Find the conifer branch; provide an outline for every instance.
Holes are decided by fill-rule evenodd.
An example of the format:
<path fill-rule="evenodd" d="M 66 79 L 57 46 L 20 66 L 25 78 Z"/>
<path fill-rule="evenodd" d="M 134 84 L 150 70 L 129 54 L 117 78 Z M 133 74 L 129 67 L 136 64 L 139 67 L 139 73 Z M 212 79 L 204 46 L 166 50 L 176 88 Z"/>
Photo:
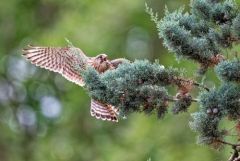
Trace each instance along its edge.
<path fill-rule="evenodd" d="M 193 85 L 194 85 L 201 88 L 205 89 L 206 91 L 210 91 L 210 89 L 204 85 L 196 82 L 194 82 Z"/>
<path fill-rule="evenodd" d="M 171 97 L 167 98 L 168 101 L 175 102 L 179 101 L 181 100 L 175 97 L 173 97 L 169 98 Z M 191 102 L 199 102 L 199 99 L 193 98 L 192 97 Z"/>
<path fill-rule="evenodd" d="M 227 145 L 234 147 L 239 147 L 240 145 L 240 144 L 236 144 L 225 141 L 224 140 L 216 139 L 217 142 Z"/>
<path fill-rule="evenodd" d="M 209 68 L 214 68 L 214 71 L 221 81 L 221 86 L 211 89 L 204 85 L 199 83 L 192 79 L 186 78 L 182 75 L 181 71 L 173 68 L 166 68 L 157 62 L 153 63 L 146 60 L 142 61 L 138 60 L 131 62 L 125 62 L 114 69 L 100 74 L 91 68 L 87 68 L 83 74 L 83 78 L 90 95 L 93 99 L 115 107 L 118 107 L 121 115 L 119 117 L 127 115 L 132 112 L 157 113 L 158 118 L 162 118 L 168 110 L 169 102 L 173 105 L 172 110 L 172 114 L 178 114 L 182 112 L 186 112 L 193 102 L 198 103 L 200 107 L 198 111 L 192 114 L 192 121 L 189 122 L 191 129 L 199 133 L 198 143 L 209 145 L 217 149 L 222 145 L 232 146 L 234 152 L 228 161 L 237 161 L 240 145 L 224 141 L 225 136 L 219 126 L 220 120 L 227 118 L 231 121 L 237 121 L 240 117 L 240 62 L 237 58 L 227 60 L 223 54 L 223 49 L 231 49 L 234 44 L 240 43 L 240 12 L 234 0 L 194 0 L 191 4 L 191 11 L 184 13 L 184 7 L 171 13 L 166 9 L 164 17 L 160 20 L 157 14 L 146 4 L 146 12 L 150 15 L 151 19 L 155 23 L 159 33 L 159 37 L 163 39 L 164 46 L 170 51 L 175 54 L 177 59 L 188 59 L 199 63 L 200 67 L 198 72 L 202 75 L 206 73 Z M 170 95 L 166 87 L 173 86 L 178 88 L 175 96 Z M 192 90 L 194 86 L 205 90 L 200 90 L 196 99 L 192 97 Z"/>
<path fill-rule="evenodd" d="M 146 9 L 151 18 L 156 24 L 159 33 L 159 37 L 163 39 L 164 46 L 170 51 L 176 55 L 177 59 L 184 58 L 192 60 L 200 64 L 200 69 L 198 70 L 198 74 L 204 75 L 209 68 L 214 68 L 217 75 L 222 82 L 220 87 L 211 90 L 207 87 L 192 80 L 178 77 L 173 78 L 171 82 L 179 88 L 175 97 L 168 100 L 174 102 L 173 112 L 176 114 L 187 109 L 190 104 L 195 101 L 199 103 L 200 107 L 199 111 L 192 114 L 193 119 L 190 123 L 190 127 L 195 131 L 199 133 L 199 138 L 197 142 L 219 148 L 219 143 L 232 146 L 234 150 L 231 161 L 240 160 L 237 149 L 240 145 L 224 141 L 224 135 L 219 128 L 219 123 L 223 118 L 227 118 L 233 121 L 240 119 L 240 63 L 238 58 L 227 60 L 222 53 L 222 49 L 231 49 L 233 44 L 238 44 L 240 41 L 240 13 L 237 4 L 234 0 L 193 0 L 190 6 L 192 11 L 184 13 L 183 7 L 171 13 L 167 9 L 165 15 L 160 21 L 151 8 L 146 5 Z M 196 86 L 205 90 L 200 92 L 198 99 L 191 98 L 190 93 L 192 86 Z"/>

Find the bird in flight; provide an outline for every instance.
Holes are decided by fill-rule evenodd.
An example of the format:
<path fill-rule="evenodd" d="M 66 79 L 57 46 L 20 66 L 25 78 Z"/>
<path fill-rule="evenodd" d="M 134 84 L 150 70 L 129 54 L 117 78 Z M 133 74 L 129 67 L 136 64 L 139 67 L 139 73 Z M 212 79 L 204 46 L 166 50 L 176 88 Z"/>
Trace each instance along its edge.
<path fill-rule="evenodd" d="M 84 86 L 84 82 L 81 75 L 81 71 L 86 69 L 88 65 L 89 66 L 94 67 L 100 74 L 108 70 L 112 70 L 117 68 L 120 63 L 127 59 L 121 59 L 109 60 L 106 54 L 100 54 L 94 57 L 90 57 L 86 56 L 82 50 L 71 45 L 64 47 L 47 47 L 33 46 L 29 45 L 26 49 L 23 49 L 23 56 L 33 64 L 40 67 L 61 74 L 65 78 L 70 81 L 80 86 Z M 99 101 L 92 99 L 91 101 L 90 114 L 98 119 L 106 120 L 109 121 L 118 122 L 119 109 L 111 105 L 103 103 Z"/>

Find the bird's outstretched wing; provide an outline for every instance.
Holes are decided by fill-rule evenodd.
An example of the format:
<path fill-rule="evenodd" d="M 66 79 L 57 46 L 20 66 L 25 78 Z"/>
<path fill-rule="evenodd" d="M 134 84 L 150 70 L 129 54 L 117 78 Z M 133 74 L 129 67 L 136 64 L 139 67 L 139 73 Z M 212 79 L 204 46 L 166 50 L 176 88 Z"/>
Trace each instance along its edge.
<path fill-rule="evenodd" d="M 118 118 L 117 118 L 119 114 L 119 109 L 111 105 L 105 104 L 102 103 L 93 99 L 91 101 L 91 106 L 90 110 L 91 116 L 93 116 L 97 118 L 98 119 L 106 120 L 109 121 L 118 122 Z"/>
<path fill-rule="evenodd" d="M 23 50 L 23 56 L 27 59 L 33 64 L 40 67 L 59 73 L 68 80 L 81 86 L 85 85 L 80 74 L 81 70 L 85 69 L 89 59 L 79 48 L 71 47 L 40 47 L 28 46 L 28 48 L 24 49 Z"/>

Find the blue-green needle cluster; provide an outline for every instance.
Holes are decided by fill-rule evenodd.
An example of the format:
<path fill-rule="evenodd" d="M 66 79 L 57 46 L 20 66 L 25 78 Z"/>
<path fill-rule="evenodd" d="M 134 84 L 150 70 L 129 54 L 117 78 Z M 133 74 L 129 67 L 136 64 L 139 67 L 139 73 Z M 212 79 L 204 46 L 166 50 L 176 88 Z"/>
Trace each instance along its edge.
<path fill-rule="evenodd" d="M 240 60 L 236 58 L 236 59 L 231 60 L 227 60 L 222 62 L 217 65 L 215 69 L 218 76 L 221 80 L 225 81 L 229 81 L 240 82 Z"/>
<path fill-rule="evenodd" d="M 185 58 L 193 60 L 200 63 L 199 73 L 204 74 L 208 68 L 214 66 L 220 62 L 223 58 L 221 50 L 224 48 L 232 47 L 233 42 L 237 42 L 240 35 L 240 14 L 236 2 L 233 0 L 219 1 L 221 0 L 193 0 L 190 5 L 191 8 L 190 12 L 184 12 L 183 8 L 173 12 L 169 12 L 166 8 L 165 17 L 160 20 L 159 21 L 157 15 L 153 13 L 152 9 L 147 7 L 147 11 L 151 16 L 152 20 L 156 23 L 159 33 L 159 37 L 163 39 L 163 44 L 172 52 L 176 54 L 177 58 Z"/>
<path fill-rule="evenodd" d="M 240 85 L 238 84 L 225 82 L 222 86 L 217 89 L 212 90 L 209 92 L 202 92 L 199 98 L 200 100 L 200 111 L 192 114 L 193 119 L 194 120 L 190 122 L 190 127 L 195 131 L 199 133 L 198 143 L 199 142 L 200 143 L 212 145 L 216 145 L 216 140 L 220 139 L 225 136 L 223 136 L 225 130 L 224 129 L 220 130 L 219 125 L 220 121 L 224 118 L 228 118 L 230 120 L 238 120 L 240 117 Z"/>
<path fill-rule="evenodd" d="M 137 60 L 131 63 L 127 62 L 120 65 L 117 69 L 111 70 L 101 74 L 98 74 L 97 71 L 92 68 L 88 68 L 84 73 L 83 77 L 86 84 L 86 87 L 89 92 L 91 97 L 95 99 L 105 103 L 110 104 L 119 108 L 122 115 L 126 115 L 132 112 L 141 112 L 150 113 L 156 111 L 159 118 L 161 118 L 165 113 L 167 111 L 168 101 L 174 101 L 173 97 L 169 95 L 165 86 L 172 85 L 180 86 L 180 82 L 185 80 L 180 78 L 180 73 L 178 70 L 171 68 L 168 69 L 156 62 L 152 63 L 146 60 Z M 191 99 L 188 104 L 182 104 L 177 106 L 184 106 L 183 108 L 185 109 L 191 105 Z M 179 100 L 180 101 L 175 103 L 181 102 L 180 98 Z M 181 101 L 184 102 L 185 100 Z"/>
<path fill-rule="evenodd" d="M 215 72 L 222 82 L 221 86 L 215 89 L 211 89 L 205 92 L 200 93 L 199 98 L 200 110 L 192 114 L 193 119 L 190 123 L 191 128 L 195 131 L 199 133 L 199 142 L 202 143 L 214 146 L 215 148 L 219 147 L 221 140 L 224 136 L 224 130 L 219 130 L 219 123 L 223 118 L 227 118 L 231 120 L 238 120 L 240 116 L 240 62 L 237 57 L 231 60 L 226 59 L 222 51 L 232 47 L 234 43 L 238 43 L 240 36 L 240 13 L 237 5 L 234 0 L 192 0 L 190 6 L 190 12 L 184 12 L 184 8 L 181 8 L 173 12 L 169 12 L 166 8 L 164 19 L 158 20 L 158 15 L 153 13 L 152 9 L 146 6 L 146 10 L 150 14 L 151 18 L 156 24 L 159 33 L 159 37 L 163 39 L 163 44 L 179 58 L 186 58 L 197 62 L 200 64 L 199 73 L 204 74 L 209 67 L 215 67 Z M 175 104 L 173 110 L 174 113 L 178 113 L 185 110 L 184 105 L 191 104 L 190 95 L 183 95 Z M 185 100 L 185 102 L 181 102 L 180 100 Z"/>
<path fill-rule="evenodd" d="M 216 0 L 193 0 L 190 5 L 191 9 L 189 13 L 184 13 L 182 8 L 171 13 L 166 9 L 165 16 L 160 21 L 155 13 L 147 6 L 147 11 L 151 16 L 152 20 L 156 23 L 160 36 L 163 40 L 164 45 L 179 58 L 186 58 L 200 63 L 200 73 L 204 74 L 209 67 L 215 67 L 215 71 L 222 82 L 221 87 L 210 89 L 203 87 L 206 91 L 202 91 L 197 99 L 193 99 L 190 93 L 193 85 L 201 87 L 201 85 L 189 79 L 184 79 L 178 69 L 166 68 L 157 62 L 151 63 L 146 60 L 137 60 L 133 62 L 125 62 L 116 68 L 100 74 L 93 68 L 87 68 L 83 73 L 83 77 L 86 84 L 86 88 L 93 99 L 118 107 L 122 116 L 127 115 L 132 112 L 140 112 L 151 113 L 155 111 L 160 119 L 167 111 L 170 102 L 174 102 L 172 112 L 176 114 L 186 111 L 193 101 L 197 102 L 201 105 L 199 111 L 192 114 L 192 120 L 189 125 L 193 130 L 199 133 L 199 137 L 198 142 L 218 148 L 224 138 L 225 130 L 219 128 L 219 124 L 224 117 L 234 121 L 240 119 L 240 62 L 237 57 L 231 60 L 226 60 L 222 53 L 223 49 L 232 47 L 232 44 L 239 41 L 240 33 L 240 13 L 234 0 L 228 0 L 224 1 Z M 170 85 L 178 86 L 178 90 L 176 96 L 171 96 L 165 87 Z"/>

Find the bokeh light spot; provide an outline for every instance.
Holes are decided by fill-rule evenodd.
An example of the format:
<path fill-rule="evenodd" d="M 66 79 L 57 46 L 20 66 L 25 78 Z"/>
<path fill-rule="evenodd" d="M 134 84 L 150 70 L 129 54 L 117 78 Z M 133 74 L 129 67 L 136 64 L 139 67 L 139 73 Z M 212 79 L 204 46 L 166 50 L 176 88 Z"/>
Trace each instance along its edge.
<path fill-rule="evenodd" d="M 41 100 L 41 109 L 42 113 L 45 117 L 52 118 L 56 118 L 60 115 L 62 107 L 61 104 L 58 99 L 52 96 L 44 96 Z"/>

